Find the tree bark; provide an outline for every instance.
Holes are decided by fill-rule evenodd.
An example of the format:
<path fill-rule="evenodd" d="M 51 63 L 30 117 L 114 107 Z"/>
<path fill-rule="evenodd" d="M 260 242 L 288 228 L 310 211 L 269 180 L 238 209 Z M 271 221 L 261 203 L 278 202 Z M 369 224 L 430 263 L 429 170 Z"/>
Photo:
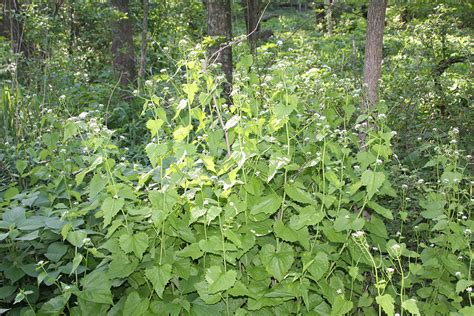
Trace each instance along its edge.
<path fill-rule="evenodd" d="M 216 62 L 220 63 L 227 82 L 225 86 L 225 91 L 227 95 L 230 95 L 233 75 L 232 52 L 232 48 L 229 44 L 232 37 L 231 6 L 230 0 L 207 0 L 207 15 L 208 35 L 216 38 L 217 42 L 214 46 L 209 49 L 209 55 L 210 63 Z"/>
<path fill-rule="evenodd" d="M 141 39 L 141 54 L 140 61 L 139 78 L 142 83 L 143 83 L 145 78 L 146 60 L 147 43 L 148 23 L 148 15 L 149 5 L 148 0 L 143 0 L 143 27 Z"/>
<path fill-rule="evenodd" d="M 2 0 L 2 26 L 1 31 L 2 35 L 10 39 L 13 53 L 18 54 L 22 53 L 24 57 L 28 58 L 30 56 L 28 46 L 24 38 L 23 23 L 17 18 L 21 13 L 21 4 L 16 0 Z"/>
<path fill-rule="evenodd" d="M 385 16 L 387 4 L 387 0 L 370 0 L 369 4 L 368 13 L 365 50 L 364 75 L 364 90 L 361 108 L 363 114 L 367 114 L 373 105 L 374 106 L 378 101 L 378 89 L 381 73 L 383 38 L 385 23 Z M 361 145 L 365 147 L 365 140 L 366 132 L 360 134 Z"/>
<path fill-rule="evenodd" d="M 258 22 L 260 13 L 259 2 L 258 0 L 242 0 L 242 4 L 244 8 L 245 14 L 245 18 L 248 40 L 250 48 L 252 54 L 255 54 L 257 45 L 258 35 L 260 27 Z"/>
<path fill-rule="evenodd" d="M 133 40 L 133 33 L 132 22 L 130 18 L 129 4 L 129 0 L 111 0 L 111 5 L 113 9 L 117 11 L 121 15 L 112 23 L 112 37 L 113 35 L 112 44 L 113 66 L 114 73 L 120 78 L 119 81 L 121 85 L 126 85 L 133 82 L 136 76 L 135 67 L 135 62 Z"/>
<path fill-rule="evenodd" d="M 333 10 L 333 6 L 334 0 L 324 0 L 325 11 L 325 15 L 327 30 L 327 36 L 330 37 L 332 36 L 333 32 L 333 20 L 332 16 Z"/>

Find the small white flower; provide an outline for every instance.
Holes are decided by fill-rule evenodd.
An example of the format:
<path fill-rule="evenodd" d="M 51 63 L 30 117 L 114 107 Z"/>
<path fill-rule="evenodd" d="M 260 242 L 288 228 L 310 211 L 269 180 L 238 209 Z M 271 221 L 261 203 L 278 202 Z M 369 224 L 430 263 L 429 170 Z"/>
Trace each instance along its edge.
<path fill-rule="evenodd" d="M 37 265 L 41 266 L 42 264 L 43 266 L 44 262 L 43 260 L 39 260 L 41 261 L 37 262 Z"/>
<path fill-rule="evenodd" d="M 208 205 L 209 204 L 209 200 L 207 199 L 206 198 L 203 202 L 203 205 Z"/>
<path fill-rule="evenodd" d="M 362 238 L 364 235 L 365 234 L 364 231 L 359 231 L 361 230 L 357 231 L 353 233 L 352 232 L 352 237 L 357 238 Z"/>
<path fill-rule="evenodd" d="M 392 268 L 387 268 L 386 271 L 389 275 L 390 274 L 394 273 L 395 270 Z"/>
<path fill-rule="evenodd" d="M 417 140 L 420 141 L 423 139 L 421 137 L 417 137 Z"/>
<path fill-rule="evenodd" d="M 395 131 L 391 131 L 391 135 L 393 136 L 397 135 L 397 132 Z"/>
<path fill-rule="evenodd" d="M 454 134 L 458 134 L 459 133 L 459 129 L 455 127 L 455 128 L 452 129 L 452 131 Z"/>
<path fill-rule="evenodd" d="M 464 234 L 467 235 L 469 235 L 473 232 L 468 228 L 464 230 Z"/>
<path fill-rule="evenodd" d="M 386 119 L 386 115 L 384 114 L 379 114 L 378 117 L 380 119 Z"/>
<path fill-rule="evenodd" d="M 279 40 L 278 40 L 276 44 L 279 46 L 283 45 L 283 41 Z"/>
<path fill-rule="evenodd" d="M 461 272 L 457 271 L 456 273 L 455 271 L 455 276 L 459 278 L 460 276 L 461 278 Z"/>
<path fill-rule="evenodd" d="M 401 188 L 405 190 L 408 189 L 408 185 L 404 184 L 400 187 L 403 187 Z"/>
<path fill-rule="evenodd" d="M 456 144 L 457 142 L 458 141 L 454 139 L 449 142 L 452 144 Z"/>
<path fill-rule="evenodd" d="M 398 252 L 401 248 L 399 244 L 395 244 L 390 247 L 393 251 L 394 251 Z"/>
<path fill-rule="evenodd" d="M 382 160 L 378 159 L 377 158 L 376 163 L 378 165 L 380 165 L 384 162 Z"/>
<path fill-rule="evenodd" d="M 423 179 L 419 179 L 417 183 L 419 184 L 423 184 L 424 182 L 424 180 Z"/>
<path fill-rule="evenodd" d="M 339 294 L 337 295 L 342 294 L 342 290 L 341 289 L 337 289 L 336 292 L 336 294 Z"/>
<path fill-rule="evenodd" d="M 469 293 L 473 292 L 472 291 L 472 287 L 469 287 L 465 290 Z"/>

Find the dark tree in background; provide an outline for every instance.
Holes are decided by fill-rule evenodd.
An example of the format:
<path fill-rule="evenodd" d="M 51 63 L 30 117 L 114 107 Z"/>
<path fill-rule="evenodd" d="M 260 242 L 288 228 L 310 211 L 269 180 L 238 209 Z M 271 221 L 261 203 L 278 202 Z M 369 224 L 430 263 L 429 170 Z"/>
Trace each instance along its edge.
<path fill-rule="evenodd" d="M 133 82 L 136 76 L 135 65 L 135 61 L 133 41 L 133 33 L 132 22 L 129 15 L 130 13 L 128 0 L 111 0 L 111 5 L 113 9 L 117 11 L 117 17 L 112 26 L 112 37 L 113 35 L 112 44 L 113 66 L 114 73 L 120 78 L 120 85 L 126 85 Z"/>
<path fill-rule="evenodd" d="M 377 103 L 378 99 L 378 89 L 381 72 L 383 41 L 385 18 L 387 4 L 387 0 L 370 0 L 369 5 L 368 12 L 365 51 L 364 74 L 364 92 L 362 104 L 362 113 L 368 113 L 371 107 Z M 365 145 L 365 135 L 364 132 L 361 136 L 361 144 Z"/>
<path fill-rule="evenodd" d="M 232 48 L 229 44 L 232 37 L 231 6 L 230 0 L 207 0 L 207 17 L 208 35 L 217 39 L 217 41 L 215 45 L 209 49 L 209 62 L 212 63 L 216 62 L 221 64 L 227 83 L 225 86 L 225 91 L 229 96 L 231 89 L 233 73 L 232 56 Z"/>
<path fill-rule="evenodd" d="M 258 21 L 259 20 L 260 12 L 259 0 L 242 0 L 242 5 L 244 9 L 244 13 L 249 45 L 251 50 L 252 54 L 254 54 L 256 49 L 259 29 L 260 29 Z"/>
<path fill-rule="evenodd" d="M 21 4 L 16 0 L 2 0 L 2 22 L 0 26 L 0 35 L 10 39 L 11 43 L 12 51 L 16 54 L 22 53 L 25 57 L 29 57 L 29 50 L 24 37 L 23 24 L 19 18 L 18 18 L 21 14 Z"/>
<path fill-rule="evenodd" d="M 332 19 L 333 11 L 333 7 L 335 0 L 324 0 L 325 14 L 326 24 L 327 32 L 327 36 L 330 37 L 332 36 L 333 30 L 333 17 Z"/>
<path fill-rule="evenodd" d="M 139 77 L 142 82 L 143 82 L 145 78 L 146 58 L 147 45 L 148 23 L 148 15 L 149 5 L 148 0 L 143 0 L 143 14 L 142 27 L 143 27 L 141 39 L 141 53 L 140 60 Z"/>

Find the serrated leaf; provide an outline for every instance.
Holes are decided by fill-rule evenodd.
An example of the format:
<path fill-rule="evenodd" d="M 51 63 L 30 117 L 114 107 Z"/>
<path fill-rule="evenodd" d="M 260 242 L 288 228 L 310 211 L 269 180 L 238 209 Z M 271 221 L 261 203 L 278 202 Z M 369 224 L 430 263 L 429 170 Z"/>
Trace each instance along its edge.
<path fill-rule="evenodd" d="M 292 184 L 286 184 L 284 188 L 285 192 L 292 200 L 305 204 L 314 204 L 315 202 L 314 198 L 312 197 L 310 193 L 306 192 L 303 188 L 301 188 L 294 183 Z"/>
<path fill-rule="evenodd" d="M 333 303 L 331 312 L 330 316 L 337 316 L 344 315 L 348 313 L 352 310 L 353 306 L 353 302 L 345 300 L 344 296 L 342 295 L 338 295 L 335 299 Z"/>
<path fill-rule="evenodd" d="M 406 310 L 412 314 L 413 315 L 421 316 L 421 315 L 415 300 L 413 299 L 409 299 L 402 302 L 402 308 Z"/>
<path fill-rule="evenodd" d="M 123 314 L 123 315 L 138 316 L 145 314 L 148 309 L 149 304 L 149 300 L 146 298 L 141 298 L 138 292 L 137 291 L 133 291 L 128 295 L 124 305 Z"/>
<path fill-rule="evenodd" d="M 275 213 L 279 208 L 280 207 L 282 202 L 282 198 L 274 193 L 267 195 L 259 198 L 254 206 L 251 207 L 251 215 L 255 215 L 260 213 L 271 214 Z"/>
<path fill-rule="evenodd" d="M 298 240 L 298 236 L 296 232 L 291 228 L 285 225 L 281 220 L 276 220 L 274 226 L 274 230 L 276 237 L 277 237 L 289 242 L 295 242 Z"/>
<path fill-rule="evenodd" d="M 125 202 L 123 198 L 117 198 L 107 197 L 104 201 L 101 207 L 102 212 L 103 210 L 104 223 L 104 227 L 108 226 L 110 224 L 112 220 L 124 206 Z"/>
<path fill-rule="evenodd" d="M 111 290 L 111 285 L 110 281 L 107 276 L 103 271 L 96 271 L 98 270 L 92 272 L 85 277 L 81 281 L 82 286 L 83 290 L 79 293 L 79 297 L 89 302 L 92 302 L 104 304 L 113 304 L 113 298 Z"/>
<path fill-rule="evenodd" d="M 151 119 L 147 121 L 146 126 L 150 131 L 152 137 L 154 137 L 158 132 L 162 126 L 164 122 L 163 120 L 159 119 Z"/>
<path fill-rule="evenodd" d="M 170 264 L 164 264 L 160 266 L 155 266 L 151 268 L 145 270 L 145 275 L 147 279 L 151 282 L 155 291 L 160 298 L 163 298 L 163 293 L 166 286 L 172 276 L 172 268 Z"/>
<path fill-rule="evenodd" d="M 388 209 L 373 201 L 370 201 L 366 204 L 372 209 L 379 214 L 388 219 L 393 220 L 393 216 L 391 211 Z"/>
<path fill-rule="evenodd" d="M 375 172 L 370 170 L 366 170 L 362 175 L 361 181 L 364 186 L 365 184 L 367 191 L 368 199 L 371 199 L 377 191 L 383 184 L 385 180 L 385 176 L 383 172 Z"/>
<path fill-rule="evenodd" d="M 166 144 L 157 144 L 151 143 L 146 146 L 145 151 L 153 167 L 156 167 L 160 161 L 166 154 L 168 151 L 168 145 Z"/>
<path fill-rule="evenodd" d="M 270 244 L 267 244 L 263 246 L 260 252 L 260 259 L 265 268 L 268 273 L 274 277 L 279 281 L 282 281 L 288 272 L 292 265 L 294 261 L 294 252 L 293 248 L 289 245 L 285 243 L 279 243 L 277 248 Z"/>
<path fill-rule="evenodd" d="M 119 241 L 120 246 L 125 253 L 129 253 L 133 252 L 140 260 L 143 256 L 143 254 L 148 247 L 148 235 L 143 232 L 139 232 L 132 235 L 126 234 L 120 236 Z"/>
<path fill-rule="evenodd" d="M 267 182 L 270 182 L 276 174 L 278 170 L 282 168 L 287 165 L 290 161 L 290 159 L 286 156 L 280 153 L 276 152 L 274 152 L 271 156 L 269 162 L 269 167 L 268 171 Z"/>
<path fill-rule="evenodd" d="M 394 300 L 392 296 L 388 294 L 385 294 L 381 296 L 377 296 L 376 299 L 377 304 L 379 304 L 383 310 L 387 315 L 388 316 L 393 316 L 395 311 Z"/>
<path fill-rule="evenodd" d="M 460 293 L 467 289 L 469 287 L 473 285 L 474 285 L 474 281 L 470 280 L 460 279 L 456 284 L 456 293 Z"/>
<path fill-rule="evenodd" d="M 187 125 L 189 126 L 181 126 L 176 129 L 175 130 L 173 133 L 173 137 L 176 142 L 180 142 L 187 138 L 189 134 L 193 128 L 192 125 Z"/>
<path fill-rule="evenodd" d="M 314 279 L 314 280 L 319 281 L 329 269 L 329 260 L 327 254 L 323 252 L 318 252 L 315 256 L 310 252 L 306 252 L 302 254 L 302 258 L 304 269 L 308 271 Z"/>
<path fill-rule="evenodd" d="M 206 274 L 205 278 L 208 284 L 208 290 L 210 294 L 213 294 L 222 291 L 226 290 L 232 287 L 236 281 L 237 276 L 237 272 L 234 270 L 229 270 L 226 272 L 223 271 L 220 266 L 212 266 L 206 270 Z"/>

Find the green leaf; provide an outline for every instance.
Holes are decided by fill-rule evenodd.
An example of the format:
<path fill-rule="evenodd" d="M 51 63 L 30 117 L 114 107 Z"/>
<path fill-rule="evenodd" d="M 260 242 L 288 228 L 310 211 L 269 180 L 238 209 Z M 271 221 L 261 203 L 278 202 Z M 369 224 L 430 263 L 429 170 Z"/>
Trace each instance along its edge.
<path fill-rule="evenodd" d="M 329 269 L 329 260 L 327 254 L 323 252 L 318 252 L 315 256 L 310 252 L 306 252 L 302 254 L 303 268 L 304 272 L 307 270 L 316 281 L 319 281 Z"/>
<path fill-rule="evenodd" d="M 413 299 L 409 299 L 404 301 L 403 301 L 402 305 L 403 309 L 407 310 L 409 312 L 414 315 L 421 316 L 421 315 L 415 300 Z"/>
<path fill-rule="evenodd" d="M 106 274 L 102 271 L 95 270 L 82 279 L 81 282 L 83 288 L 81 292 L 79 293 L 79 297 L 87 301 L 92 302 L 113 305 L 113 297 L 111 291 L 111 284 Z"/>
<path fill-rule="evenodd" d="M 145 314 L 148 309 L 149 304 L 149 300 L 146 298 L 142 299 L 137 291 L 133 291 L 128 295 L 126 300 L 125 303 L 123 311 L 123 315 L 138 316 Z"/>
<path fill-rule="evenodd" d="M 159 119 L 151 119 L 147 121 L 146 126 L 150 131 L 152 137 L 154 137 L 158 132 L 162 126 L 164 122 L 163 120 Z"/>
<path fill-rule="evenodd" d="M 348 313 L 352 310 L 353 306 L 353 302 L 345 300 L 344 296 L 342 295 L 338 295 L 335 299 L 333 303 L 331 312 L 330 316 L 335 316 L 344 315 Z"/>
<path fill-rule="evenodd" d="M 79 130 L 77 123 L 72 121 L 68 121 L 64 126 L 64 129 L 63 142 L 65 142 L 72 137 L 73 137 L 78 134 Z"/>
<path fill-rule="evenodd" d="M 87 236 L 87 235 L 85 232 L 81 231 L 71 231 L 73 232 L 68 232 L 66 239 L 69 242 L 74 246 L 78 247 L 82 247 L 84 240 Z"/>
<path fill-rule="evenodd" d="M 212 172 L 216 173 L 215 165 L 214 161 L 214 157 L 210 156 L 200 155 L 201 159 L 203 162 L 207 170 L 211 171 Z"/>
<path fill-rule="evenodd" d="M 107 179 L 104 178 L 101 173 L 96 173 L 91 180 L 89 187 L 89 197 L 92 199 L 98 195 L 105 187 L 107 183 Z"/>
<path fill-rule="evenodd" d="M 260 259 L 264 266 L 267 272 L 274 277 L 279 281 L 282 281 L 288 272 L 292 265 L 294 261 L 294 252 L 293 248 L 289 245 L 285 243 L 279 243 L 277 248 L 270 244 L 267 244 L 263 246 L 260 252 Z"/>
<path fill-rule="evenodd" d="M 379 304 L 383 310 L 387 315 L 388 316 L 393 316 L 395 310 L 394 301 L 393 297 L 388 294 L 385 294 L 381 296 L 377 296 L 376 299 L 377 304 Z"/>
<path fill-rule="evenodd" d="M 177 252 L 177 255 L 181 257 L 190 257 L 194 260 L 198 259 L 198 258 L 202 257 L 203 253 L 203 252 L 200 248 L 199 244 L 198 243 L 188 244 L 185 248 Z"/>
<path fill-rule="evenodd" d="M 269 168 L 268 173 L 267 182 L 270 182 L 273 178 L 278 170 L 282 168 L 287 165 L 290 161 L 290 159 L 286 156 L 280 153 L 276 152 L 274 152 L 271 156 L 269 162 Z"/>
<path fill-rule="evenodd" d="M 307 206 L 299 210 L 299 215 L 295 215 L 290 218 L 290 225 L 293 229 L 298 230 L 305 226 L 312 226 L 316 225 L 321 222 L 324 218 L 325 214 L 313 206 Z"/>
<path fill-rule="evenodd" d="M 151 268 L 145 269 L 145 275 L 147 279 L 151 282 L 155 291 L 160 298 L 163 298 L 163 292 L 167 284 L 172 276 L 172 268 L 170 264 L 164 264 L 160 266 L 155 266 Z"/>
<path fill-rule="evenodd" d="M 18 171 L 21 174 L 19 175 L 23 175 L 24 172 L 28 164 L 29 163 L 25 160 L 18 160 L 15 162 L 15 166 Z"/>
<path fill-rule="evenodd" d="M 68 292 L 61 295 L 55 297 L 49 300 L 42 305 L 38 313 L 40 315 L 59 315 L 63 312 L 64 308 L 68 302 L 71 295 L 71 294 L 72 293 Z"/>
<path fill-rule="evenodd" d="M 470 280 L 460 279 L 456 284 L 456 293 L 460 293 L 467 289 L 469 287 L 473 285 L 474 285 L 474 281 Z"/>
<path fill-rule="evenodd" d="M 306 192 L 302 186 L 303 185 L 298 185 L 296 182 L 292 184 L 286 184 L 284 189 L 286 194 L 293 200 L 304 204 L 315 204 L 315 200 L 311 195 L 310 193 Z"/>
<path fill-rule="evenodd" d="M 196 93 L 200 90 L 199 89 L 198 85 L 194 82 L 193 82 L 189 84 L 183 84 L 183 90 L 187 95 L 188 100 L 189 104 L 192 104 Z"/>
<path fill-rule="evenodd" d="M 285 225 L 281 220 L 276 220 L 274 226 L 274 230 L 276 237 L 277 237 L 289 242 L 295 242 L 298 240 L 298 236 L 296 232 L 291 228 Z"/>
<path fill-rule="evenodd" d="M 132 235 L 126 234 L 120 236 L 119 242 L 120 246 L 125 253 L 129 253 L 133 252 L 140 260 L 143 256 L 143 254 L 148 247 L 148 236 L 145 232 L 140 232 Z"/>
<path fill-rule="evenodd" d="M 362 184 L 366 186 L 367 190 L 368 199 L 371 199 L 380 187 L 381 187 L 385 180 L 385 176 L 384 173 L 380 172 L 375 172 L 370 170 L 366 170 L 362 175 L 361 182 L 362 180 Z"/>
<path fill-rule="evenodd" d="M 189 126 L 182 126 L 177 128 L 173 133 L 174 140 L 177 142 L 180 142 L 184 140 L 189 134 L 192 129 L 192 125 L 187 125 Z"/>
<path fill-rule="evenodd" d="M 220 266 L 211 266 L 206 272 L 205 278 L 208 284 L 208 290 L 210 294 L 216 293 L 222 291 L 224 291 L 232 287 L 236 281 L 237 276 L 237 272 L 234 270 L 229 270 L 226 272 L 223 271 Z"/>
<path fill-rule="evenodd" d="M 70 274 L 74 273 L 79 266 L 83 259 L 83 255 L 79 253 L 76 253 L 74 257 L 72 262 L 72 266 Z"/>
<path fill-rule="evenodd" d="M 108 226 L 111 222 L 112 220 L 124 206 L 125 202 L 123 198 L 117 198 L 107 197 L 104 201 L 101 207 L 102 212 L 103 210 L 104 223 L 104 227 Z"/>
<path fill-rule="evenodd" d="M 370 201 L 366 204 L 372 209 L 379 214 L 388 219 L 393 220 L 393 216 L 391 211 L 384 207 L 373 201 Z"/>
<path fill-rule="evenodd" d="M 157 144 L 151 143 L 147 145 L 145 149 L 147 156 L 149 159 L 153 167 L 156 167 L 160 161 L 165 156 L 168 151 L 168 145 L 163 143 L 161 144 Z"/>
<path fill-rule="evenodd" d="M 342 184 L 338 177 L 334 171 L 329 171 L 325 173 L 325 176 L 328 181 L 337 188 L 339 188 L 343 185 Z"/>
<path fill-rule="evenodd" d="M 45 254 L 46 258 L 54 262 L 58 262 L 66 253 L 68 248 L 68 246 L 60 242 L 56 242 L 49 245 Z"/>
<path fill-rule="evenodd" d="M 261 197 L 257 200 L 256 204 L 251 207 L 251 215 L 255 215 L 260 213 L 271 214 L 275 213 L 280 207 L 282 202 L 282 198 L 276 194 L 275 193 L 271 193 L 271 194 Z"/>

